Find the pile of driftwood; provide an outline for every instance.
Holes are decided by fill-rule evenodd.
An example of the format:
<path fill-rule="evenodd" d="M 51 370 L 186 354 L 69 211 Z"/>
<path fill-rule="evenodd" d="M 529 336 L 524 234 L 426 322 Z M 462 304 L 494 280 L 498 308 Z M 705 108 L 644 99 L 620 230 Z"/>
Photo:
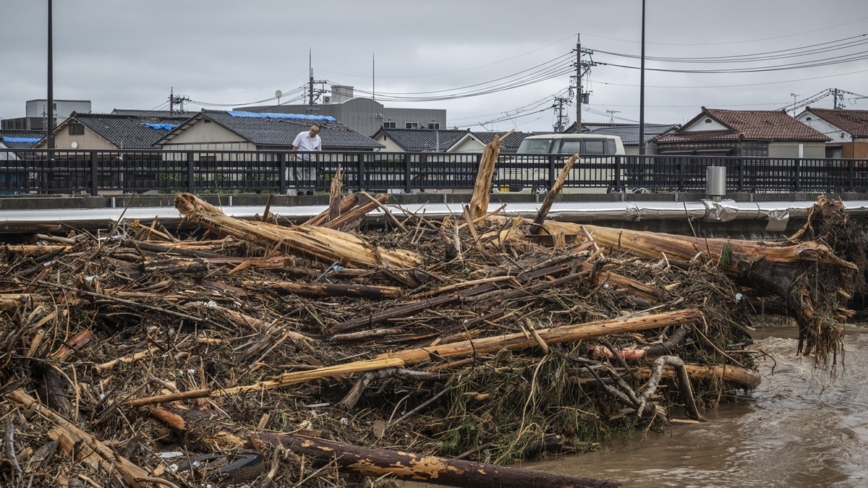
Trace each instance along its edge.
<path fill-rule="evenodd" d="M 280 486 L 387 485 L 400 478 L 457 486 L 618 486 L 614 483 L 501 466 L 545 452 L 588 451 L 616 431 L 702 420 L 702 411 L 760 384 L 746 330 L 759 312 L 793 316 L 801 328 L 800 347 L 821 362 L 834 358 L 841 346 L 841 322 L 852 315 L 846 304 L 860 285 L 864 246 L 838 203 L 820 201 L 808 225 L 788 242 L 773 244 L 664 235 L 554 222 L 544 219 L 563 178 L 546 198 L 536 219 L 510 218 L 487 209 L 497 145 L 496 139 L 485 152 L 472 202 L 459 215 L 437 222 L 406 210 L 385 207 L 386 196 L 360 193 L 341 198 L 340 179 L 334 180 L 330 209 L 300 226 L 281 226 L 267 210 L 259 220 L 238 220 L 190 194 L 177 195 L 176 206 L 194 230 L 173 232 L 155 222 L 121 224 L 103 234 L 37 235 L 6 246 L 0 273 L 0 411 L 4 417 L 1 478 L 3 486 Z M 374 210 L 384 213 L 388 225 L 362 232 L 361 217 Z"/>

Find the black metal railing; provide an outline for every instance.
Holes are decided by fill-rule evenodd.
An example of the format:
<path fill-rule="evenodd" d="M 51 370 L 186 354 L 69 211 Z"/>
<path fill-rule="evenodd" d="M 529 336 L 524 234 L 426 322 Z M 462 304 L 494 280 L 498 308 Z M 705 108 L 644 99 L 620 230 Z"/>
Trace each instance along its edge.
<path fill-rule="evenodd" d="M 342 152 L 296 153 L 285 151 L 200 151 L 124 150 L 120 151 L 16 150 L 0 149 L 0 194 L 86 193 L 91 195 L 140 192 L 258 192 L 323 191 L 328 189 L 339 168 L 344 188 L 355 190 L 406 192 L 437 190 L 468 190 L 473 188 L 481 155 L 464 153 L 429 153 Z M 564 191 L 594 193 L 632 191 L 665 192 L 705 192 L 707 166 L 727 167 L 727 191 L 763 193 L 790 192 L 847 192 L 868 190 L 868 161 L 855 159 L 728 157 L 682 155 L 681 156 L 584 156 L 568 175 Z M 501 154 L 497 161 L 492 192 L 544 192 L 551 188 L 567 157 L 548 155 Z"/>

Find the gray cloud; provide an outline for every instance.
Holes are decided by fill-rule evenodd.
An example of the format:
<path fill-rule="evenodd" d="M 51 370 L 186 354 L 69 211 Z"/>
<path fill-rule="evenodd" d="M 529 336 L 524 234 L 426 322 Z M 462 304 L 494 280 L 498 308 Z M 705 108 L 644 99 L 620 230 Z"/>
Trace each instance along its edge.
<path fill-rule="evenodd" d="M 441 90 L 474 84 L 513 74 L 569 52 L 575 46 L 575 33 L 582 32 L 583 48 L 639 54 L 640 1 L 413 1 L 353 1 L 305 2 L 202 0 L 173 1 L 65 0 L 54 2 L 55 98 L 91 99 L 96 111 L 107 112 L 115 108 L 156 108 L 166 101 L 170 87 L 196 101 L 242 105 L 273 96 L 276 88 L 288 93 L 306 80 L 309 48 L 313 51 L 314 77 L 371 90 L 371 54 L 376 53 L 377 91 L 382 94 Z M 803 0 L 729 0 L 725 2 L 674 0 L 648 0 L 647 25 L 648 56 L 704 57 L 772 51 L 820 43 L 868 32 L 868 4 L 862 0 L 813 1 Z M 774 109 L 792 102 L 791 92 L 805 97 L 830 87 L 868 93 L 868 61 L 779 72 L 739 74 L 646 73 L 646 121 L 681 123 L 697 113 L 701 107 Z M 0 117 L 22 117 L 26 99 L 45 98 L 45 1 L 5 0 L 0 35 L 4 63 Z M 464 126 L 501 117 L 503 113 L 560 91 L 569 84 L 568 74 L 559 78 L 508 91 L 473 98 L 412 104 L 386 102 L 390 105 L 447 108 L 450 125 Z M 623 119 L 638 120 L 638 71 L 601 65 L 591 71 L 591 111 L 617 110 Z M 488 128 L 551 129 L 552 110 L 494 124 Z M 638 65 L 638 60 L 623 60 L 597 53 L 595 60 Z M 607 116 L 584 112 L 585 120 L 605 120 Z M 868 50 L 861 46 L 825 56 Z M 674 65 L 649 62 L 648 67 L 670 67 Z M 781 64 L 787 59 L 754 64 Z M 829 98 L 818 105 L 832 106 Z"/>

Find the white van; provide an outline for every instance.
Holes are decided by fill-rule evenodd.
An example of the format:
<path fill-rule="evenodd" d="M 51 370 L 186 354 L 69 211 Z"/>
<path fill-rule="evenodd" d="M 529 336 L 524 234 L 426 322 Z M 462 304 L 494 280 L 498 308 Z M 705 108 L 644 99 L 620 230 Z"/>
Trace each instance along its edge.
<path fill-rule="evenodd" d="M 614 182 L 614 156 L 626 155 L 623 144 L 619 136 L 586 134 L 547 134 L 527 137 L 522 141 L 515 156 L 502 158 L 498 167 L 495 184 L 495 192 L 546 193 L 549 185 L 549 155 L 554 156 L 555 171 L 550 180 L 556 179 L 559 170 L 570 156 L 578 153 L 582 159 L 571 169 L 563 193 L 607 193 Z"/>

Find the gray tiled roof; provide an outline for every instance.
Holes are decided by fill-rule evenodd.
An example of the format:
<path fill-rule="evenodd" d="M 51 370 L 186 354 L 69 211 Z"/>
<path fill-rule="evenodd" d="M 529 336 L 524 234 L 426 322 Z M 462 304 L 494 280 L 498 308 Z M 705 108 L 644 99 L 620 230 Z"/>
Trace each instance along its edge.
<path fill-rule="evenodd" d="M 502 141 L 501 142 L 501 152 L 510 153 L 515 153 L 521 143 L 525 138 L 535 134 L 531 133 L 517 132 L 513 132 Z M 505 131 L 499 132 L 481 132 L 473 131 L 472 134 L 483 143 L 487 144 L 491 142 L 495 135 L 500 136 L 506 133 Z"/>
<path fill-rule="evenodd" d="M 311 123 L 290 120 L 252 117 L 235 117 L 224 111 L 203 111 L 201 114 L 246 139 L 257 146 L 284 147 L 290 148 L 298 133 L 311 129 Z M 385 147 L 372 139 L 341 124 L 328 122 L 322 124 L 322 129 L 319 134 L 322 140 L 323 150 L 354 149 L 377 149 Z"/>
<path fill-rule="evenodd" d="M 148 118 L 180 118 L 187 119 L 197 114 L 199 112 L 188 112 L 180 113 L 176 111 L 172 112 L 165 110 L 146 110 L 124 109 L 114 109 L 111 114 L 114 115 L 121 115 Z"/>
<path fill-rule="evenodd" d="M 468 130 L 446 130 L 424 129 L 402 129 L 382 128 L 375 136 L 381 132 L 385 133 L 386 136 L 408 152 L 418 152 L 437 151 L 439 141 L 439 151 L 444 152 L 462 137 L 468 133 Z"/>
<path fill-rule="evenodd" d="M 46 134 L 44 131 L 24 130 L 8 130 L 0 130 L 0 140 L 7 149 L 31 149 L 37 142 L 11 142 L 4 139 L 6 138 L 13 138 L 40 139 L 44 138 Z"/>
<path fill-rule="evenodd" d="M 616 125 L 599 127 L 591 130 L 587 133 L 594 134 L 619 136 L 625 145 L 639 145 L 639 124 L 634 124 L 624 125 L 620 124 Z M 644 138 L 646 143 L 655 137 L 668 131 L 680 127 L 676 124 L 645 124 Z"/>
<path fill-rule="evenodd" d="M 153 148 L 155 143 L 169 132 L 168 130 L 158 129 L 143 126 L 142 123 L 162 123 L 179 124 L 189 117 L 189 113 L 177 118 L 156 117 L 142 117 L 108 114 L 79 114 L 73 113 L 70 118 L 70 123 L 73 119 L 90 129 L 109 142 L 121 149 L 146 149 Z"/>

